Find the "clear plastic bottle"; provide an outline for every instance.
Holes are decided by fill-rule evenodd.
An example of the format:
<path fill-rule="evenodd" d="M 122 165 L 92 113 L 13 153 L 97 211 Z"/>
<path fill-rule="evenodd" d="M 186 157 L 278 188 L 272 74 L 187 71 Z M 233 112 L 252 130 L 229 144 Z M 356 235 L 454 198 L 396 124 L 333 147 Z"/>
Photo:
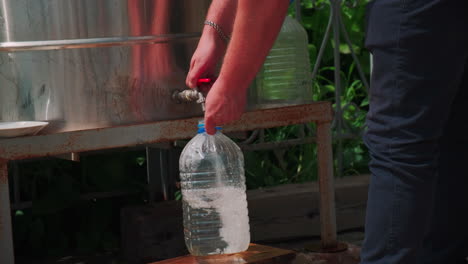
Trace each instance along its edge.
<path fill-rule="evenodd" d="M 192 255 L 198 256 L 235 253 L 247 250 L 250 242 L 250 236 L 244 169 L 244 159 L 240 148 L 217 128 L 216 135 L 209 135 L 205 132 L 204 124 L 200 121 L 198 133 L 184 148 L 179 161 L 183 202 L 184 229 L 186 246 Z"/>
<path fill-rule="evenodd" d="M 259 108 L 280 106 L 285 105 L 306 103 L 312 101 L 312 91 L 311 68 L 308 49 L 308 41 L 307 34 L 304 28 L 293 18 L 286 16 L 280 32 L 262 67 L 256 76 L 254 93 L 249 96 L 256 98 L 257 103 Z"/>

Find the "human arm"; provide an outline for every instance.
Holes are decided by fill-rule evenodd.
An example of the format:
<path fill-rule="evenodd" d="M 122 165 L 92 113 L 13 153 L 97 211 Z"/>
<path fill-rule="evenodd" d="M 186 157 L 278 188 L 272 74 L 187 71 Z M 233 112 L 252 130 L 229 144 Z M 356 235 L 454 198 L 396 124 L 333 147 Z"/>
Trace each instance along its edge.
<path fill-rule="evenodd" d="M 217 66 L 226 51 L 228 45 L 226 42 L 212 26 L 205 25 L 197 48 L 192 57 L 189 72 L 186 79 L 187 86 L 191 88 L 196 88 L 198 79 L 204 77 L 214 77 Z M 213 0 L 208 12 L 206 19 L 207 21 L 211 21 L 217 24 L 227 36 L 231 35 L 237 8 L 238 0 Z"/>
<path fill-rule="evenodd" d="M 233 29 L 232 38 L 226 53 L 219 77 L 213 85 L 208 94 L 206 101 L 205 124 L 206 130 L 210 135 L 215 133 L 215 126 L 222 125 L 233 121 L 239 118 L 244 110 L 246 102 L 246 95 L 249 84 L 251 83 L 264 61 L 275 40 L 283 22 L 286 14 L 289 2 L 288 0 L 239 0 L 237 7 L 236 17 Z"/>

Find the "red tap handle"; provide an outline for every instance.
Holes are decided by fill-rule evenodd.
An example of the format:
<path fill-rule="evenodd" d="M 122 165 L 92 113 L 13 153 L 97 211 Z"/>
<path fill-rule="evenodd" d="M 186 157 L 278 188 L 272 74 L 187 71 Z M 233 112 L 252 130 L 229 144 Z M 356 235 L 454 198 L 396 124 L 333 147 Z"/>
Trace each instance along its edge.
<path fill-rule="evenodd" d="M 213 81 L 212 80 L 211 78 L 201 78 L 197 80 L 197 86 L 200 86 L 202 84 L 209 84 Z"/>

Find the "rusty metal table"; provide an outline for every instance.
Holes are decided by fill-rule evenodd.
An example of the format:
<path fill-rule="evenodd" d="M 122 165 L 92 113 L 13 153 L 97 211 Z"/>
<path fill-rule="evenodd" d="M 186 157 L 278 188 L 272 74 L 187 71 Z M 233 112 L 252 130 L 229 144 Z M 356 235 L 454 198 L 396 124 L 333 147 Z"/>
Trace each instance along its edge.
<path fill-rule="evenodd" d="M 8 162 L 12 160 L 18 160 L 31 158 L 53 156 L 68 153 L 77 153 L 89 151 L 149 144 L 160 142 L 191 138 L 200 117 L 176 120 L 155 122 L 135 125 L 58 133 L 6 139 L 0 139 L 0 259 L 2 264 L 14 264 L 14 257 L 8 177 Z M 337 248 L 335 207 L 331 130 L 331 123 L 333 119 L 333 111 L 329 102 L 317 102 L 309 104 L 251 111 L 244 113 L 240 120 L 224 128 L 225 132 L 246 131 L 314 122 L 317 126 L 316 140 L 317 144 L 320 197 L 321 248 Z"/>

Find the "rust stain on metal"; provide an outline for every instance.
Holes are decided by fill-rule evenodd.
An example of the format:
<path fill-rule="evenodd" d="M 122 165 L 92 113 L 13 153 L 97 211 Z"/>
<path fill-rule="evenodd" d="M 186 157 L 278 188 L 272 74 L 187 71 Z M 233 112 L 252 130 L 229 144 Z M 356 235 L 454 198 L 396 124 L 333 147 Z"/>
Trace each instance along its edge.
<path fill-rule="evenodd" d="M 328 102 L 318 102 L 304 105 L 290 106 L 278 108 L 257 110 L 255 111 L 245 113 L 239 121 L 235 122 L 227 128 L 232 127 L 229 131 L 248 130 L 260 126 L 263 128 L 282 126 L 310 122 L 329 122 L 333 119 L 331 104 Z"/>
<path fill-rule="evenodd" d="M 320 198 L 320 219 L 321 227 L 322 247 L 333 248 L 337 246 L 336 223 L 335 200 L 333 168 L 333 156 L 331 134 L 331 123 L 322 123 L 317 126 L 317 145 L 318 165 Z"/>
<path fill-rule="evenodd" d="M 8 159 L 24 159 L 54 155 L 73 152 L 81 152 L 147 144 L 191 138 L 196 134 L 196 126 L 201 117 L 188 118 L 190 119 L 169 120 L 136 124 L 131 124 L 111 127 L 78 131 L 74 131 L 20 138 L 0 140 L 0 157 Z M 244 113 L 239 121 L 224 126 L 224 132 L 245 131 L 312 122 L 318 123 L 331 121 L 333 116 L 330 102 L 316 102 L 310 104 L 252 111 Z"/>
<path fill-rule="evenodd" d="M 8 164 L 6 160 L 0 159 L 0 185 L 3 184 L 8 184 L 8 171 L 7 164 Z"/>
<path fill-rule="evenodd" d="M 81 139 L 81 135 L 79 134 L 72 134 L 64 144 L 59 147 L 59 149 L 64 150 L 70 150 L 74 148 L 74 146 L 76 146 L 79 142 L 80 137 Z"/>
<path fill-rule="evenodd" d="M 8 161 L 3 159 L 0 159 L 0 185 L 4 185 L 0 190 L 5 188 L 8 192 L 9 185 L 8 187 L 8 169 L 7 164 L 8 166 Z M 2 212 L 0 212 L 0 236 L 1 238 L 4 234 L 7 227 L 5 225 L 3 221 L 4 216 L 1 216 Z M 0 197 L 0 210 L 3 211 L 3 202 L 5 201 L 1 201 L 1 194 Z M 6 204 L 9 206 L 9 203 Z"/>

